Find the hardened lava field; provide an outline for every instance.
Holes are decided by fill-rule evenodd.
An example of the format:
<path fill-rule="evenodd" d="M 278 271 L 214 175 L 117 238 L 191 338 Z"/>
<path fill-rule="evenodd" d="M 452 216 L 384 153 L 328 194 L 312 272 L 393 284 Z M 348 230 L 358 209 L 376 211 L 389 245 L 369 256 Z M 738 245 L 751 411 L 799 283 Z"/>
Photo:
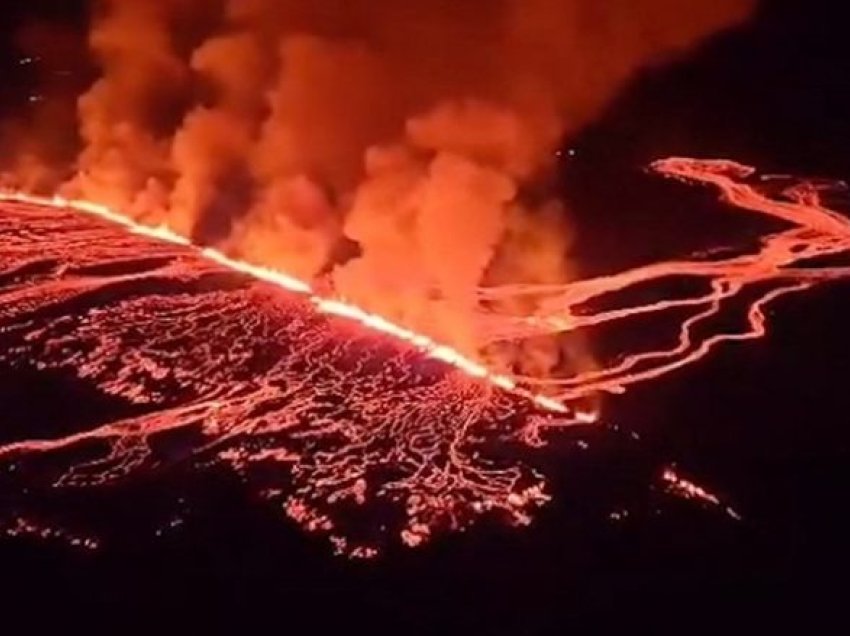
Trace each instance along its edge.
<path fill-rule="evenodd" d="M 0 215 L 2 273 L 0 277 L 0 364 L 9 378 L 31 371 L 66 374 L 127 406 L 120 417 L 110 412 L 93 421 L 85 406 L 65 413 L 45 431 L 28 430 L 24 412 L 4 412 L 0 461 L 4 468 L 4 498 L 13 510 L 35 488 L 74 489 L 119 481 L 147 469 L 188 462 L 225 461 L 305 528 L 326 533 L 340 552 L 362 557 L 375 553 L 378 537 L 352 539 L 360 530 L 397 536 L 407 544 L 419 544 L 438 528 L 461 527 L 480 514 L 494 511 L 516 522 L 527 522 L 529 511 L 545 500 L 539 475 L 517 463 L 488 458 L 483 444 L 514 437 L 534 413 L 527 401 L 469 376 L 402 343 L 342 318 L 319 314 L 307 299 L 217 265 L 196 250 L 143 237 L 72 210 L 6 201 Z M 386 519 L 379 529 L 356 523 L 359 516 Z"/>

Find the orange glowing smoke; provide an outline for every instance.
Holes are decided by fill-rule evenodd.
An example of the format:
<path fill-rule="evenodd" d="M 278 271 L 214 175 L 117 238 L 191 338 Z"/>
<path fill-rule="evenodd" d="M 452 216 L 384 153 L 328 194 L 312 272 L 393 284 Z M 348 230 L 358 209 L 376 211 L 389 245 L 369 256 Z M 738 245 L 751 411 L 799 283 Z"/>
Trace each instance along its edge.
<path fill-rule="evenodd" d="M 165 223 L 175 231 L 236 258 L 286 271 L 311 284 L 315 278 L 354 304 L 496 368 L 518 368 L 534 376 L 592 367 L 592 357 L 578 337 L 568 346 L 555 339 L 489 347 L 480 337 L 478 287 L 511 284 L 563 284 L 579 275 L 570 255 L 573 233 L 559 197 L 546 188 L 556 150 L 565 138 L 593 120 L 637 72 L 677 57 L 715 32 L 745 21 L 756 0 L 516 0 L 447 2 L 428 0 L 226 0 L 100 0 L 94 10 L 88 44 L 102 75 L 78 101 L 81 150 L 67 180 L 68 165 L 57 166 L 55 179 L 41 178 L 43 190 L 101 203 L 148 224 Z M 533 312 L 536 300 L 530 296 L 490 301 L 510 311 Z"/>

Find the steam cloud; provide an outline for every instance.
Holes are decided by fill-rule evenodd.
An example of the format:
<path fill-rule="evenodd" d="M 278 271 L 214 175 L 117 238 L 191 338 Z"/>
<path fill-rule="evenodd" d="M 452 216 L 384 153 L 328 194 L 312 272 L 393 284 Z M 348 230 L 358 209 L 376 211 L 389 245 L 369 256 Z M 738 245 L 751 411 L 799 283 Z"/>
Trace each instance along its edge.
<path fill-rule="evenodd" d="M 82 149 L 66 192 L 111 205 L 225 247 L 235 255 L 320 281 L 342 297 L 479 354 L 476 288 L 483 284 L 569 281 L 571 231 L 561 205 L 539 194 L 562 139 L 594 119 L 638 69 L 670 59 L 709 34 L 747 18 L 757 0 L 260 0 L 100 0 L 94 11 L 89 44 L 103 74 L 78 103 Z M 523 343 L 494 354 L 541 373 L 560 362 L 563 354 L 553 343 Z"/>

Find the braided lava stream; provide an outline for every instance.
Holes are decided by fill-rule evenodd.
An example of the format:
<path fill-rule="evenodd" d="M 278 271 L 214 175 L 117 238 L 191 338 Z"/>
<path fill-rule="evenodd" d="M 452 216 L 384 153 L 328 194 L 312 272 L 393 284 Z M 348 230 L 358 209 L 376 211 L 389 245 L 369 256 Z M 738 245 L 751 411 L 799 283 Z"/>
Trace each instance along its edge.
<path fill-rule="evenodd" d="M 751 168 L 732 162 L 673 158 L 654 163 L 651 169 L 660 175 L 717 188 L 731 208 L 759 214 L 781 223 L 783 229 L 762 236 L 755 248 L 730 255 L 667 261 L 558 286 L 524 285 L 479 289 L 482 340 L 488 344 L 599 328 L 653 315 L 671 316 L 678 327 L 665 346 L 629 351 L 569 377 L 543 378 L 501 376 L 444 345 L 343 302 L 317 296 L 306 283 L 281 273 L 231 259 L 217 250 L 197 248 L 165 228 L 147 228 L 93 203 L 40 198 L 14 193 L 0 195 L 0 370 L 61 374 L 127 406 L 112 413 L 67 413 L 67 422 L 56 422 L 54 434 L 39 437 L 0 414 L 0 527 L 12 533 L 24 532 L 29 503 L 41 495 L 115 484 L 176 465 L 229 465 L 260 495 L 272 501 L 306 530 L 326 535 L 337 552 L 354 557 L 374 556 L 389 536 L 415 547 L 442 530 L 465 528 L 481 515 L 493 515 L 516 524 L 530 523 L 534 509 L 549 500 L 543 475 L 498 448 L 504 444 L 534 447 L 555 429 L 594 422 L 597 416 L 577 406 L 602 393 L 615 394 L 700 360 L 720 343 L 756 339 L 766 334 L 766 307 L 782 296 L 850 275 L 850 268 L 812 264 L 850 252 L 850 221 L 822 204 L 819 185 L 800 181 L 773 195 Z M 694 293 L 647 302 L 630 300 L 630 291 L 686 279 Z M 489 302 L 524 295 L 542 299 L 534 316 L 509 315 L 486 310 Z M 744 326 L 730 329 L 724 314 L 745 301 Z"/>

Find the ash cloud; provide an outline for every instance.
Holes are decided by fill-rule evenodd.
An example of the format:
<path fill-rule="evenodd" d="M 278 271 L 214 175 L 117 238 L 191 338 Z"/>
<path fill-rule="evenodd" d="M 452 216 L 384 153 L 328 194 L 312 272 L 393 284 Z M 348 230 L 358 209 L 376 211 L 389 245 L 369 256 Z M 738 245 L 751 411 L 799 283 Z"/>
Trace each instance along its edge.
<path fill-rule="evenodd" d="M 104 202 L 147 220 L 163 221 L 201 241 L 217 243 L 236 255 L 322 282 L 340 296 L 454 344 L 468 353 L 481 353 L 481 328 L 475 290 L 482 284 L 565 282 L 572 278 L 569 217 L 557 201 L 531 201 L 523 193 L 547 179 L 555 151 L 565 138 L 594 119 L 637 71 L 679 55 L 708 35 L 745 20 L 757 0 L 404 0 L 102 0 L 95 4 L 89 42 L 102 76 L 78 102 L 82 149 L 65 192 Z M 563 356 L 557 344 L 541 343 L 505 346 L 491 354 L 540 373 L 557 365 Z M 506 304 L 505 311 L 533 312 L 535 307 Z"/>

